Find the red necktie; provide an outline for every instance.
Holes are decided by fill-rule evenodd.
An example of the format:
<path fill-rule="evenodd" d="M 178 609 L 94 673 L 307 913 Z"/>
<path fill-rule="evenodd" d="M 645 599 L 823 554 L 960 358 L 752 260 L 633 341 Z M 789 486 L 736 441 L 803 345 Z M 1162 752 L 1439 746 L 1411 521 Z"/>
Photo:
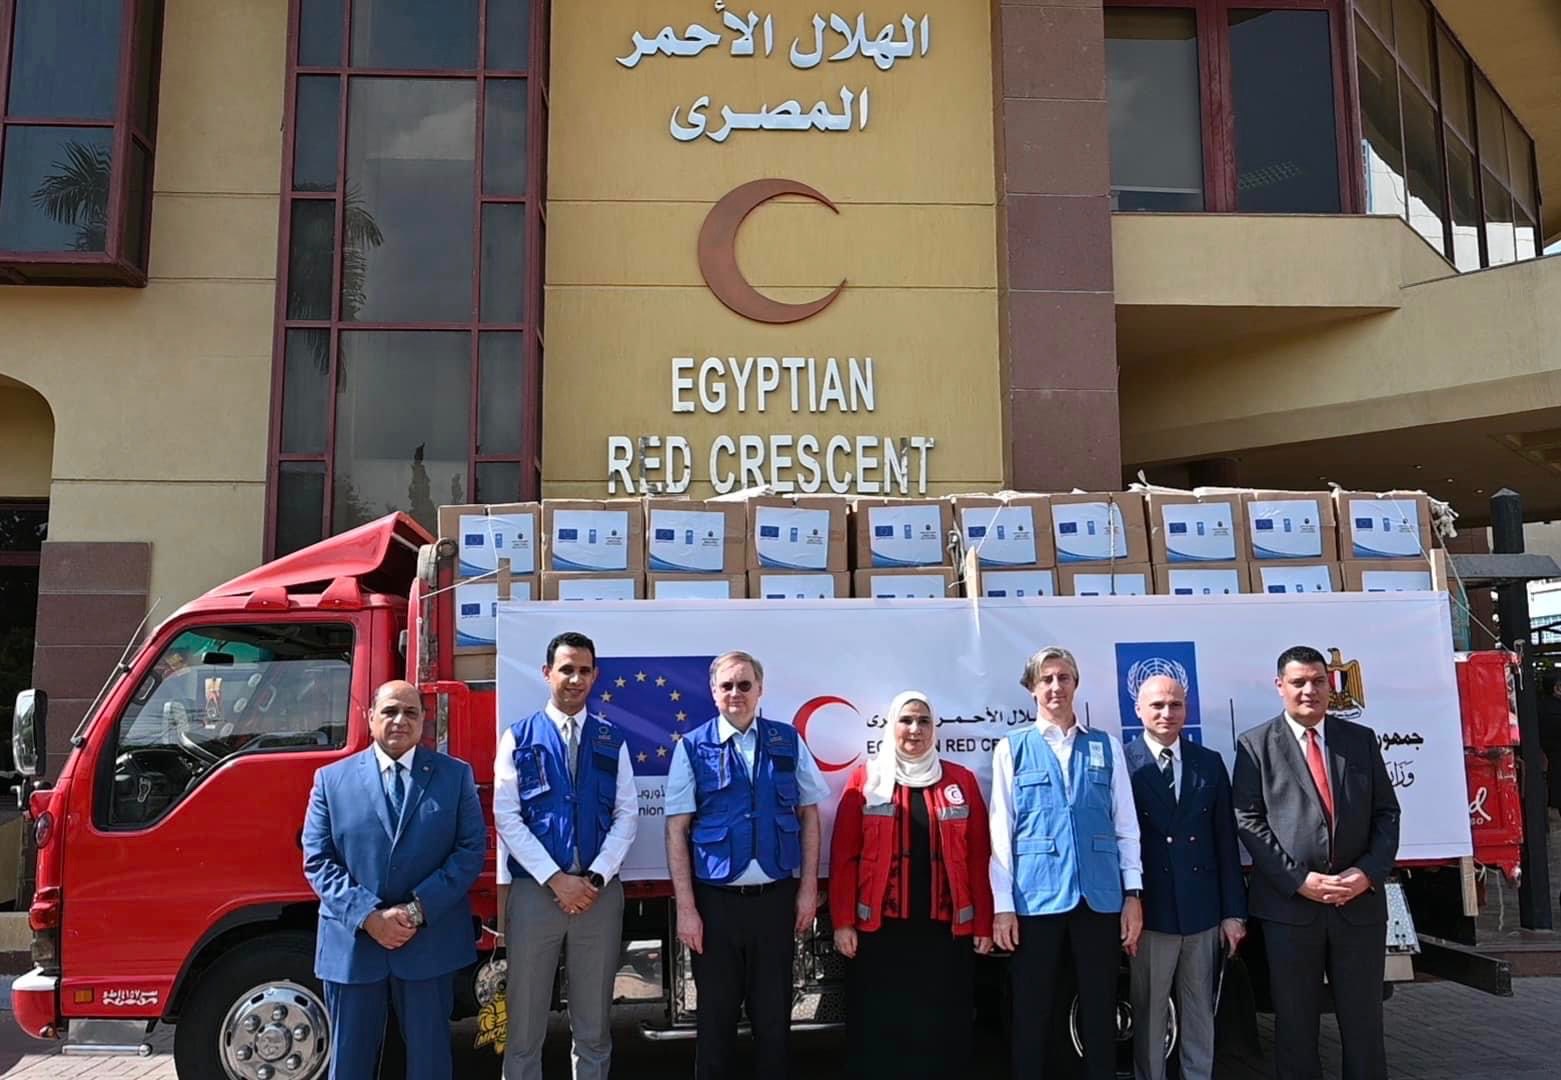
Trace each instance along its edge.
<path fill-rule="evenodd" d="M 1330 834 L 1332 833 L 1334 816 L 1334 802 L 1316 731 L 1308 728 L 1307 735 L 1308 746 L 1307 755 L 1309 769 L 1322 803 Z"/>

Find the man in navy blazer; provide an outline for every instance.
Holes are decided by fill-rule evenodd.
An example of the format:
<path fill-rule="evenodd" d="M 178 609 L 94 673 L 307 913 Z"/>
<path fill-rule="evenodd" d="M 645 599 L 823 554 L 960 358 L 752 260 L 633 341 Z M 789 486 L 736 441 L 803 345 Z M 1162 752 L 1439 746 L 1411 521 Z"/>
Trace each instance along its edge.
<path fill-rule="evenodd" d="M 315 973 L 323 982 L 331 1026 L 331 1080 L 372 1080 L 391 1004 L 406 1043 L 408 1080 L 449 1080 L 452 1070 L 449 1024 L 453 1003 L 454 973 L 476 962 L 474 927 L 468 896 L 484 861 L 487 834 L 470 765 L 420 745 L 424 716 L 416 687 L 396 680 L 380 686 L 369 713 L 371 747 L 316 772 L 303 834 L 304 873 L 320 898 Z"/>
<path fill-rule="evenodd" d="M 1126 742 L 1124 752 L 1132 783 L 1142 845 L 1144 932 L 1131 961 L 1131 995 L 1134 1014 L 1135 1073 L 1138 1080 L 1164 1080 L 1167 1004 L 1174 986 L 1179 1012 L 1181 1076 L 1186 1080 L 1209 1080 L 1213 1070 L 1215 993 L 1222 951 L 1232 955 L 1245 934 L 1246 901 L 1228 773 L 1220 755 L 1180 736 L 1186 720 L 1186 690 L 1174 677 L 1158 676 L 1145 679 L 1137 691 L 1136 712 L 1144 727 L 1143 736 Z"/>

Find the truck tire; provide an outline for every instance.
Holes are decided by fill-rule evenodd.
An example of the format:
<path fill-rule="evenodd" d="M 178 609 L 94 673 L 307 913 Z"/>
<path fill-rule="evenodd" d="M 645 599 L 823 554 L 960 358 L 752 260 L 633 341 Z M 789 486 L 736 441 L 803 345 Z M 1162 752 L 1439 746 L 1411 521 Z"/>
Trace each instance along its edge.
<path fill-rule="evenodd" d="M 217 960 L 199 979 L 175 1031 L 175 1060 L 178 1076 L 238 1080 L 318 1080 L 326 1075 L 329 1063 L 329 1027 L 321 985 L 313 973 L 314 940 L 310 934 L 289 931 L 247 941 Z"/>

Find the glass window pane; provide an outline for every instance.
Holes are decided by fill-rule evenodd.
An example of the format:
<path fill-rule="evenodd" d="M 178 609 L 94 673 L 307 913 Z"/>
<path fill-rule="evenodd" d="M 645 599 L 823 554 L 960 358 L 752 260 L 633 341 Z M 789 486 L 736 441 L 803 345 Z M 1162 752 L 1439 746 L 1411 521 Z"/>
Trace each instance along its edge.
<path fill-rule="evenodd" d="M 1423 0 L 1395 0 L 1395 23 L 1398 55 L 1415 78 L 1425 87 L 1432 88 L 1431 21 Z"/>
<path fill-rule="evenodd" d="M 1357 55 L 1366 201 L 1366 212 L 1373 214 L 1405 215 L 1405 198 L 1403 144 L 1400 129 L 1398 90 L 1398 68 L 1391 54 L 1362 26 L 1357 26 Z"/>
<path fill-rule="evenodd" d="M 1403 103 L 1408 185 L 1408 221 L 1436 251 L 1445 253 L 1443 222 L 1444 185 L 1442 160 L 1438 144 L 1439 125 L 1433 105 L 1407 81 L 1403 87 Z"/>
<path fill-rule="evenodd" d="M 1393 13 L 1393 0 L 1356 0 L 1356 9 L 1378 33 L 1385 42 L 1391 45 L 1394 40 Z"/>
<path fill-rule="evenodd" d="M 1515 255 L 1518 260 L 1530 259 L 1535 257 L 1538 252 L 1538 244 L 1537 231 L 1533 222 L 1524 211 L 1518 209 L 1515 213 Z"/>
<path fill-rule="evenodd" d="M 302 66 L 336 67 L 341 65 L 341 50 L 343 31 L 342 0 L 301 0 L 298 63 Z"/>
<path fill-rule="evenodd" d="M 352 66 L 397 70 L 469 70 L 477 68 L 478 0 L 352 0 Z"/>
<path fill-rule="evenodd" d="M 154 70 L 156 47 L 161 35 L 161 15 L 164 5 L 146 0 L 138 8 L 133 64 L 131 117 L 138 130 L 149 137 L 153 126 L 153 110 L 158 72 Z"/>
<path fill-rule="evenodd" d="M 342 333 L 339 346 L 334 457 L 333 530 L 339 532 L 394 510 L 406 511 L 434 531 L 437 505 L 464 501 L 470 442 L 472 380 L 470 335 L 463 332 L 349 331 Z"/>
<path fill-rule="evenodd" d="M 526 195 L 528 143 L 527 114 L 527 80 L 489 80 L 485 81 L 484 144 L 484 192 L 490 195 Z"/>
<path fill-rule="evenodd" d="M 1445 141 L 1447 155 L 1453 243 L 1452 261 L 1460 271 L 1478 270 L 1481 265 L 1479 236 L 1482 217 L 1476 189 L 1474 157 L 1471 152 L 1449 134 Z"/>
<path fill-rule="evenodd" d="M 295 200 L 292 205 L 291 233 L 289 242 L 287 319 L 299 320 L 330 320 L 334 258 L 335 200 Z"/>
<path fill-rule="evenodd" d="M 522 416 L 524 408 L 523 361 L 524 334 L 520 333 L 485 333 L 480 335 L 478 404 L 479 418 L 477 453 L 481 455 L 520 454 L 522 447 Z"/>
<path fill-rule="evenodd" d="M 475 80 L 353 78 L 349 88 L 349 125 L 341 316 L 344 321 L 469 321 L 471 309 L 475 203 Z"/>
<path fill-rule="evenodd" d="M 1484 176 L 1483 188 L 1488 265 L 1495 266 L 1513 262 L 1516 257 L 1516 243 L 1510 194 L 1495 181 L 1487 169 Z"/>
<path fill-rule="evenodd" d="M 280 462 L 276 499 L 276 556 L 288 554 L 317 542 L 323 538 L 323 508 L 325 493 L 325 464 L 313 462 Z"/>
<path fill-rule="evenodd" d="M 338 174 L 340 79 L 334 76 L 302 76 L 297 81 L 293 183 L 294 189 L 302 191 L 336 191 Z"/>
<path fill-rule="evenodd" d="M 1472 143 L 1473 137 L 1472 109 L 1468 79 L 1468 65 L 1460 50 L 1456 47 L 1449 36 L 1438 28 L 1437 36 L 1439 49 L 1440 77 L 1443 110 L 1448 123 L 1468 141 Z"/>
<path fill-rule="evenodd" d="M 11 506 L 0 508 L 0 552 L 11 552 L 39 553 L 47 534 L 48 508 L 46 504 Z"/>
<path fill-rule="evenodd" d="M 287 454 L 324 454 L 327 445 L 330 359 L 330 331 L 323 329 L 288 329 L 285 338 L 281 451 Z"/>
<path fill-rule="evenodd" d="M 1505 112 L 1506 145 L 1509 165 L 1509 177 L 1514 196 L 1519 205 L 1532 210 L 1534 206 L 1533 171 L 1533 142 L 1520 126 L 1511 112 Z"/>
<path fill-rule="evenodd" d="M 520 204 L 488 204 L 483 207 L 483 217 L 480 320 L 486 323 L 520 323 L 524 317 L 525 257 L 525 235 L 524 206 Z"/>
<path fill-rule="evenodd" d="M 117 102 L 122 4 L 100 0 L 16 0 L 8 112 L 12 117 L 112 120 Z"/>
<path fill-rule="evenodd" d="M 130 161 L 127 185 L 126 220 L 124 224 L 124 257 L 143 270 L 147 269 L 148 259 L 147 240 L 150 208 L 149 199 L 151 188 L 151 162 L 146 149 L 133 137 L 130 142 Z"/>
<path fill-rule="evenodd" d="M 1107 9 L 1105 19 L 1113 210 L 1201 211 L 1204 207 L 1199 72 L 1195 17 L 1192 11 Z"/>
<path fill-rule="evenodd" d="M 5 129 L 4 171 L 0 176 L 0 250 L 39 252 L 101 252 L 105 251 L 111 166 L 111 128 L 11 127 Z"/>
<path fill-rule="evenodd" d="M 1483 75 L 1476 72 L 1475 78 L 1480 162 L 1483 166 L 1492 171 L 1505 182 L 1508 176 L 1508 164 L 1506 155 L 1504 129 L 1504 108 Z"/>
<path fill-rule="evenodd" d="M 1327 12 L 1312 10 L 1230 12 L 1230 46 L 1236 134 L 1237 209 L 1250 212 L 1338 213 L 1340 209 L 1337 136 L 1335 126 L 1331 39 Z"/>
<path fill-rule="evenodd" d="M 474 466 L 477 484 L 474 501 L 487 504 L 513 502 L 520 500 L 521 475 L 522 467 L 521 462 L 482 462 Z"/>
<path fill-rule="evenodd" d="M 529 57 L 531 4 L 529 0 L 488 0 L 486 62 L 488 68 L 495 70 L 524 70 L 528 68 Z"/>

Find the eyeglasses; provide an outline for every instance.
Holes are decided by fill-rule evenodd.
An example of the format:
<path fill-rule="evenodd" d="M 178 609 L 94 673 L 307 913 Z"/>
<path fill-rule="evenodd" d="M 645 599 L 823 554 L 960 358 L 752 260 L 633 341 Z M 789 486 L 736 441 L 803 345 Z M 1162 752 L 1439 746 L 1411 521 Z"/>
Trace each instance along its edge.
<path fill-rule="evenodd" d="M 741 693 L 747 693 L 753 689 L 754 683 L 750 680 L 745 680 L 735 681 L 737 682 L 728 681 L 717 684 L 717 689 L 723 692 L 731 692 L 734 688 Z"/>

